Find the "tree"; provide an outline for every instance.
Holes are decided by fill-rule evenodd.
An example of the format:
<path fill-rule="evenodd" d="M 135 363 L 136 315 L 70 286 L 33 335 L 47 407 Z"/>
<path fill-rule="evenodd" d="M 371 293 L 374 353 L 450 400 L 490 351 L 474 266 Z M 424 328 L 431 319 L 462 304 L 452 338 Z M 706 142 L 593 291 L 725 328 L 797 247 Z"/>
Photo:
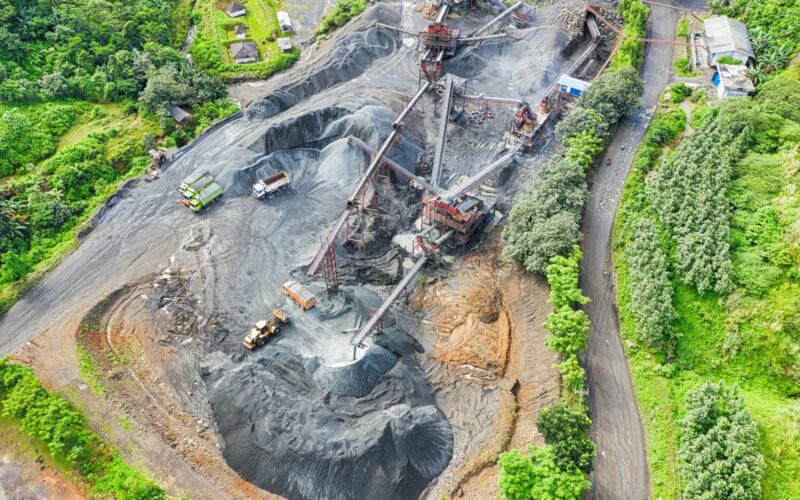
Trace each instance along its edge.
<path fill-rule="evenodd" d="M 637 70 L 630 66 L 626 66 L 614 72 L 605 73 L 593 81 L 591 86 L 581 97 L 578 104 L 582 107 L 595 109 L 607 123 L 615 123 L 642 104 L 641 96 L 644 89 L 644 82 L 639 76 Z"/>
<path fill-rule="evenodd" d="M 163 111 L 171 106 L 181 104 L 185 102 L 189 99 L 191 88 L 187 83 L 180 80 L 178 76 L 178 71 L 176 67 L 170 64 L 162 67 L 154 71 L 149 77 L 146 85 L 139 97 L 139 102 L 145 111 L 155 114 L 159 111 Z"/>
<path fill-rule="evenodd" d="M 625 258 L 629 266 L 631 294 L 630 306 L 634 316 L 636 332 L 645 344 L 653 344 L 672 341 L 671 323 L 677 317 L 673 304 L 673 289 L 670 281 L 667 257 L 660 244 L 660 236 L 654 219 L 644 216 L 635 222 L 630 231 L 632 239 L 625 249 Z"/>
<path fill-rule="evenodd" d="M 686 405 L 686 414 L 680 422 L 683 432 L 680 438 L 679 451 L 680 471 L 684 481 L 683 498 L 711 499 L 754 500 L 761 498 L 760 478 L 764 468 L 763 458 L 758 451 L 758 433 L 749 412 L 745 408 L 736 386 L 731 387 L 722 382 L 715 384 L 708 382 L 688 393 Z"/>
<path fill-rule="evenodd" d="M 49 99 L 60 99 L 68 96 L 69 91 L 69 87 L 66 80 L 60 72 L 54 72 L 54 73 L 43 76 L 40 81 L 40 88 L 43 95 Z"/>
<path fill-rule="evenodd" d="M 536 422 L 537 428 L 544 437 L 547 444 L 552 446 L 556 462 L 563 471 L 570 471 L 577 468 L 587 474 L 592 471 L 592 462 L 596 454 L 596 446 L 588 437 L 588 431 L 591 421 L 586 415 L 584 408 L 579 405 L 569 405 L 562 402 L 556 405 L 542 410 Z"/>
<path fill-rule="evenodd" d="M 564 159 L 556 159 L 544 165 L 540 171 L 538 179 L 529 193 L 518 196 L 511 211 L 509 224 L 504 231 L 503 236 L 505 243 L 504 254 L 522 262 L 529 271 L 543 274 L 552 256 L 567 254 L 580 237 L 579 220 L 583 205 L 588 197 L 583 167 L 572 161 Z"/>
<path fill-rule="evenodd" d="M 580 499 L 591 484 L 577 468 L 565 471 L 558 466 L 552 447 L 548 446 L 538 447 L 529 444 L 527 456 L 515 451 L 502 453 L 499 458 L 498 463 L 500 470 L 498 485 L 506 498 L 513 500 L 567 499 L 571 500 Z"/>

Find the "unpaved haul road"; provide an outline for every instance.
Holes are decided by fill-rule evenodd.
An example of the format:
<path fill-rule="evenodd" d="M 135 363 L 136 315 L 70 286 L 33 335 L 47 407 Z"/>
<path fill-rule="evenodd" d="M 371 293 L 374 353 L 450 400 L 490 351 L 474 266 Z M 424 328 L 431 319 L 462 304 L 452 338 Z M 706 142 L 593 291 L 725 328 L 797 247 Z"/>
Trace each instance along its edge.
<path fill-rule="evenodd" d="M 592 186 L 592 198 L 584 217 L 583 230 L 581 286 L 591 302 L 584 307 L 591 321 L 585 360 L 589 393 L 588 400 L 593 421 L 591 434 L 598 447 L 591 498 L 642 500 L 649 497 L 650 489 L 644 434 L 626 357 L 620 340 L 610 248 L 611 234 L 615 213 L 636 148 L 643 137 L 659 94 L 671 77 L 672 46 L 650 44 L 647 49 L 642 75 L 645 81 L 644 112 L 627 118 L 622 122 L 601 163 Z M 651 5 L 648 36 L 657 39 L 673 39 L 680 13 L 662 6 Z M 678 2 L 688 8 L 697 8 L 699 1 Z"/>

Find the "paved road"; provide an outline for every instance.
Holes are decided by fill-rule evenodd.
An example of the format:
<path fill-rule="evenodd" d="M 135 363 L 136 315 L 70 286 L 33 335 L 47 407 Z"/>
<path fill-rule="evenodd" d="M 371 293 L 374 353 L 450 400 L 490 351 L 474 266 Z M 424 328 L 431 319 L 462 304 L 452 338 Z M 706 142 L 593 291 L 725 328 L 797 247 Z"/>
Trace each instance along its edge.
<path fill-rule="evenodd" d="M 623 120 L 606 154 L 612 157 L 611 166 L 603 158 L 592 187 L 592 198 L 584 217 L 583 230 L 584 236 L 581 287 L 592 300 L 585 308 L 592 323 L 588 336 L 588 346 L 585 357 L 589 394 L 588 400 L 593 420 L 592 437 L 598 445 L 591 497 L 599 499 L 644 499 L 650 496 L 649 473 L 646 456 L 644 435 L 628 364 L 620 340 L 610 248 L 611 232 L 615 213 L 636 147 L 642 139 L 653 108 L 660 92 L 670 79 L 673 47 L 669 45 L 649 45 L 647 49 L 642 75 L 645 80 L 644 112 Z M 672 40 L 680 13 L 661 6 L 652 5 L 649 25 L 649 37 Z"/>

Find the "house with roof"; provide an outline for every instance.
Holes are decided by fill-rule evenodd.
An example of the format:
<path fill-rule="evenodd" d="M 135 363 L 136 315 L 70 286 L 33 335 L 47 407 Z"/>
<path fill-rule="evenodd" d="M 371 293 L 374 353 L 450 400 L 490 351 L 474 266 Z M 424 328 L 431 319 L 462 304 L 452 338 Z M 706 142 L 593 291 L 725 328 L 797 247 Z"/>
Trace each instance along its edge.
<path fill-rule="evenodd" d="M 245 26 L 241 25 L 237 25 L 234 30 L 234 35 L 236 39 L 242 39 L 247 38 L 247 34 Z"/>
<path fill-rule="evenodd" d="M 238 42 L 230 45 L 231 58 L 235 64 L 242 64 L 256 62 L 259 60 L 259 54 L 257 46 L 254 42 Z"/>
<path fill-rule="evenodd" d="M 293 27 L 288 13 L 284 11 L 279 11 L 276 13 L 279 24 L 281 31 L 286 32 L 293 32 Z"/>
<path fill-rule="evenodd" d="M 226 9 L 227 14 L 232 18 L 240 17 L 246 15 L 246 8 L 244 4 L 240 2 L 234 2 L 229 5 Z"/>
<path fill-rule="evenodd" d="M 169 108 L 169 112 L 172 118 L 180 125 L 182 125 L 189 121 L 192 116 L 187 110 L 180 106 L 173 106 Z"/>
<path fill-rule="evenodd" d="M 292 44 L 291 39 L 287 37 L 288 38 L 277 38 L 276 42 L 277 42 L 278 47 L 283 53 L 290 52 L 293 48 Z"/>
<path fill-rule="evenodd" d="M 720 99 L 726 99 L 730 97 L 745 97 L 754 93 L 755 89 L 754 84 L 747 74 L 749 67 L 742 65 L 729 65 L 717 63 L 717 74 L 713 80 L 717 88 L 717 94 Z"/>
<path fill-rule="evenodd" d="M 726 16 L 715 16 L 704 21 L 705 37 L 705 44 L 708 51 L 709 65 L 714 66 L 721 57 L 728 56 L 739 60 L 745 65 L 752 59 L 756 58 L 750 42 L 746 26 L 742 23 Z"/>

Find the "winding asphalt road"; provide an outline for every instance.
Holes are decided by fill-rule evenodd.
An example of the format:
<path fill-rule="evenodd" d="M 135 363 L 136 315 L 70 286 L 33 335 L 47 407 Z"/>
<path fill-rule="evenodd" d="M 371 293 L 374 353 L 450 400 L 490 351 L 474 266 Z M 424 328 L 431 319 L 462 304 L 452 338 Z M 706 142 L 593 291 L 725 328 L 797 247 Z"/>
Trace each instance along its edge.
<path fill-rule="evenodd" d="M 591 434 L 598 447 L 591 498 L 640 500 L 650 497 L 650 484 L 643 429 L 627 361 L 620 339 L 610 242 L 615 213 L 637 146 L 643 137 L 661 91 L 670 82 L 673 45 L 648 44 L 642 74 L 645 81 L 644 111 L 623 120 L 600 165 L 592 186 L 592 199 L 584 214 L 581 273 L 581 285 L 585 294 L 592 300 L 584 307 L 591 321 L 587 349 L 584 356 L 589 391 L 588 400 L 593 422 Z M 648 36 L 657 39 L 673 39 L 677 23 L 683 15 L 678 11 L 657 5 L 651 5 Z M 702 8 L 702 1 L 670 2 L 688 8 Z"/>

